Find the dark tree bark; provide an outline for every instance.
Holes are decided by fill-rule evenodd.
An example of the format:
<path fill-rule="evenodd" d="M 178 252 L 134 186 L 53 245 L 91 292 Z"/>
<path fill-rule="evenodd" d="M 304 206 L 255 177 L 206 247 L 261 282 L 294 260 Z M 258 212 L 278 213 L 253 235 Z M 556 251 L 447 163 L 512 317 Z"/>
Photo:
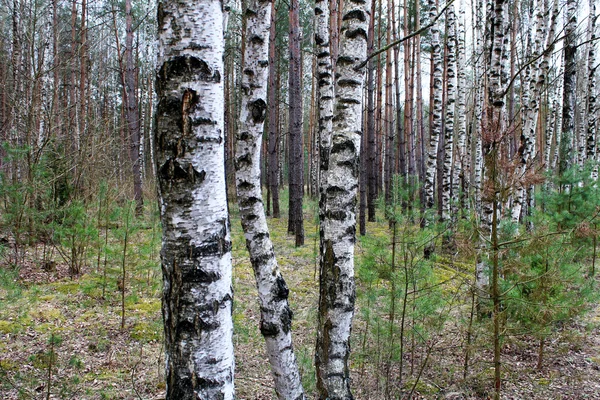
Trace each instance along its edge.
<path fill-rule="evenodd" d="M 279 137 L 278 136 L 278 118 L 277 85 L 276 85 L 278 69 L 276 67 L 276 12 L 275 1 L 272 2 L 269 47 L 269 67 L 268 100 L 269 112 L 268 123 L 269 135 L 268 144 L 269 162 L 268 183 L 272 202 L 273 218 L 280 218 L 279 195 L 279 171 L 278 148 Z"/>
<path fill-rule="evenodd" d="M 376 185 L 377 185 L 376 177 L 375 152 L 376 154 L 375 141 L 375 81 L 375 59 L 371 58 L 368 63 L 367 76 L 367 130 L 366 149 L 361 152 L 366 161 L 367 200 L 368 222 L 375 222 Z M 374 23 L 377 1 L 373 1 L 371 7 L 371 11 L 368 35 L 367 48 L 367 52 L 369 55 L 374 52 L 374 38 L 375 34 Z"/>
<path fill-rule="evenodd" d="M 131 0 L 125 0 L 126 26 L 125 56 L 126 68 L 125 75 L 126 111 L 127 123 L 129 135 L 129 157 L 132 168 L 134 189 L 134 199 L 136 203 L 136 214 L 140 215 L 143 210 L 143 199 L 141 173 L 141 161 L 139 152 L 140 140 L 139 106 L 136 98 L 135 81 L 137 70 L 134 60 L 133 53 L 133 21 Z"/>
<path fill-rule="evenodd" d="M 304 230 L 302 210 L 304 179 L 303 145 L 302 134 L 302 103 L 301 80 L 301 66 L 299 12 L 299 0 L 291 0 L 289 13 L 290 25 L 289 43 L 290 49 L 289 88 L 289 190 L 289 212 L 288 233 L 295 235 L 295 246 L 302 246 L 304 242 Z"/>

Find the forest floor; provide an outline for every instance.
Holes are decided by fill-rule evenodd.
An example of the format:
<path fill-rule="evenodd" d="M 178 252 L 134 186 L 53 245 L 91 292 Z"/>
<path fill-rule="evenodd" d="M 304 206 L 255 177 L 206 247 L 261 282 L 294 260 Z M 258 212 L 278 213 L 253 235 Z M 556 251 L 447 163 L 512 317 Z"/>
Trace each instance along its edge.
<path fill-rule="evenodd" d="M 150 231 L 141 229 L 130 237 L 125 298 L 125 324 L 121 329 L 122 298 L 117 284 L 120 268 L 118 254 L 110 254 L 106 280 L 101 260 L 92 255 L 81 274 L 72 280 L 65 265 L 55 253 L 56 269 L 47 273 L 40 266 L 41 245 L 28 248 L 18 271 L 5 264 L 0 265 L 0 399 L 163 399 L 165 390 L 160 303 L 161 277 L 158 255 L 159 241 L 149 239 Z M 399 358 L 388 357 L 390 337 L 383 334 L 386 317 L 373 318 L 370 310 L 380 307 L 381 296 L 373 296 L 360 284 L 353 332 L 352 381 L 356 399 L 407 398 L 412 389 L 414 399 L 491 399 L 493 371 L 489 321 L 475 321 L 471 333 L 470 359 L 464 379 L 465 334 L 468 299 L 447 311 L 449 316 L 438 331 L 421 336 L 405 334 L 402 383 L 399 379 Z M 584 316 L 557 327 L 545 345 L 545 358 L 541 369 L 537 370 L 538 342 L 527 336 L 505 338 L 503 346 L 503 399 L 600 399 L 600 307 Z M 308 398 L 314 398 L 315 384 L 313 361 L 318 297 L 318 282 L 316 274 L 317 232 L 314 221 L 315 205 L 310 205 L 305 218 L 306 244 L 300 248 L 294 248 L 293 238 L 286 233 L 287 219 L 268 219 L 280 267 L 290 289 L 290 301 L 294 314 L 294 345 Z M 234 307 L 236 366 L 235 386 L 238 399 L 276 399 L 259 328 L 260 319 L 254 280 L 238 218 L 232 218 L 235 302 Z M 142 270 L 136 265 L 138 246 L 149 244 L 153 261 Z M 390 235 L 385 221 L 368 224 L 367 231 L 384 238 Z M 357 255 L 365 251 L 359 240 Z"/>

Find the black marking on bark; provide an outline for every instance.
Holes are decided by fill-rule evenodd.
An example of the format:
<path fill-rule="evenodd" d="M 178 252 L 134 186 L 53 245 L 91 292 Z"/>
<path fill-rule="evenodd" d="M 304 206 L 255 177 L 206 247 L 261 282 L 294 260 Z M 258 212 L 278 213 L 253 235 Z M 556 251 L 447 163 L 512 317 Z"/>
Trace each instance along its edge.
<path fill-rule="evenodd" d="M 325 42 L 323 38 L 319 34 L 315 34 L 315 44 L 319 46 L 323 45 L 324 41 Z M 321 57 L 320 53 L 317 57 Z"/>
<path fill-rule="evenodd" d="M 361 85 L 361 82 L 357 80 L 353 79 L 341 79 L 339 80 L 338 81 L 338 85 L 344 87 L 356 87 Z"/>
<path fill-rule="evenodd" d="M 210 49 L 210 46 L 203 45 L 193 42 L 192 41 L 189 45 L 189 49 L 192 50 L 205 50 Z"/>
<path fill-rule="evenodd" d="M 173 57 L 164 62 L 160 69 L 158 76 L 159 92 L 164 91 L 168 83 L 172 82 L 176 83 L 198 81 L 219 83 L 221 80 L 220 74 L 218 70 L 213 70 L 205 61 L 193 56 L 187 55 Z"/>
<path fill-rule="evenodd" d="M 221 136 L 216 136 L 218 137 L 212 136 L 201 136 L 197 139 L 199 143 L 215 143 L 219 144 L 222 143 L 223 139 Z"/>
<path fill-rule="evenodd" d="M 342 66 L 351 65 L 355 62 L 355 58 L 348 56 L 338 56 L 337 63 L 338 66 Z"/>
<path fill-rule="evenodd" d="M 260 329 L 262 335 L 266 337 L 272 337 L 278 335 L 279 331 L 279 327 L 274 323 L 261 320 Z"/>
<path fill-rule="evenodd" d="M 216 125 L 217 123 L 218 122 L 209 118 L 201 117 L 191 118 L 191 124 L 192 126 L 209 125 Z"/>
<path fill-rule="evenodd" d="M 244 74 L 250 77 L 253 77 L 255 73 L 254 72 L 251 68 L 247 68 L 243 70 Z"/>
<path fill-rule="evenodd" d="M 245 17 L 249 18 L 257 15 L 257 12 L 249 8 L 247 8 L 245 12 Z"/>
<path fill-rule="evenodd" d="M 347 140 L 337 141 L 332 145 L 331 150 L 331 154 L 335 154 L 343 152 L 348 151 L 352 154 L 356 154 L 356 148 L 353 141 L 349 139 L 345 139 Z"/>
<path fill-rule="evenodd" d="M 182 278 L 187 282 L 206 283 L 210 283 L 215 282 L 222 278 L 221 274 L 217 271 L 206 271 L 202 269 L 195 265 L 182 271 Z"/>
<path fill-rule="evenodd" d="M 366 22 L 366 16 L 364 12 L 362 10 L 358 9 L 354 9 L 347 13 L 343 16 L 343 21 L 346 21 L 352 19 L 357 19 L 362 22 Z"/>
<path fill-rule="evenodd" d="M 237 185 L 240 190 L 249 190 L 254 188 L 256 186 L 252 183 L 247 181 L 243 181 Z"/>
<path fill-rule="evenodd" d="M 258 256 L 250 258 L 251 264 L 256 267 L 257 266 L 261 266 L 266 265 L 266 263 L 274 257 L 274 254 L 272 250 L 269 251 L 264 253 Z"/>
<path fill-rule="evenodd" d="M 282 311 L 281 314 L 281 319 L 282 329 L 287 335 L 290 331 L 293 317 L 293 313 L 289 306 L 285 306 Z"/>
<path fill-rule="evenodd" d="M 352 39 L 354 39 L 360 36 L 364 37 L 365 40 L 367 40 L 367 32 L 362 28 L 356 28 L 358 29 L 351 30 L 347 30 L 345 34 L 347 38 Z"/>
<path fill-rule="evenodd" d="M 236 164 L 237 168 L 241 168 L 243 165 L 248 166 L 252 165 L 252 158 L 250 154 L 248 153 L 241 156 L 236 159 Z"/>
<path fill-rule="evenodd" d="M 317 54 L 317 58 L 325 58 L 330 56 L 330 52 L 325 50 Z M 321 64 L 324 65 L 328 65 L 328 63 L 324 63 L 326 64 Z M 322 42 L 322 39 L 321 40 Z"/>
<path fill-rule="evenodd" d="M 276 300 L 285 300 L 287 299 L 289 294 L 289 290 L 286 283 L 284 279 L 280 274 L 276 279 L 274 284 L 271 290 L 271 292 Z"/>
<path fill-rule="evenodd" d="M 249 208 L 254 206 L 255 204 L 263 202 L 261 201 L 263 200 L 259 198 L 254 196 L 249 196 L 251 197 L 246 198 L 241 201 L 240 202 L 240 206 L 243 208 Z"/>
<path fill-rule="evenodd" d="M 314 10 L 315 15 L 319 15 L 323 14 L 323 11 L 321 7 L 316 6 Z"/>
<path fill-rule="evenodd" d="M 160 99 L 157 108 L 157 118 L 163 118 L 164 115 L 167 118 L 180 115 L 182 108 L 182 102 L 180 96 L 165 96 Z"/>
<path fill-rule="evenodd" d="M 340 98 L 339 103 L 342 104 L 361 104 L 360 100 L 359 99 L 351 98 Z"/>
<path fill-rule="evenodd" d="M 253 122 L 256 124 L 264 122 L 266 115 L 267 106 L 266 102 L 262 99 L 258 99 L 254 101 L 249 103 L 248 105 L 252 118 Z"/>
<path fill-rule="evenodd" d="M 330 219 L 338 221 L 342 221 L 346 220 L 348 215 L 345 211 L 341 210 L 334 211 L 328 210 L 326 213 L 326 217 Z"/>
<path fill-rule="evenodd" d="M 265 68 L 269 66 L 269 61 L 267 60 L 260 60 L 259 62 L 258 60 L 258 65 L 263 68 Z"/>
<path fill-rule="evenodd" d="M 218 235 L 214 235 L 199 245 L 193 246 L 190 251 L 193 258 L 197 258 L 211 256 L 222 256 L 226 253 L 230 252 L 232 246 L 230 241 L 225 239 L 224 235 L 222 236 Z"/>
<path fill-rule="evenodd" d="M 253 35 L 249 38 L 249 42 L 256 45 L 262 45 L 264 42 L 264 37 L 254 34 L 256 35 Z"/>

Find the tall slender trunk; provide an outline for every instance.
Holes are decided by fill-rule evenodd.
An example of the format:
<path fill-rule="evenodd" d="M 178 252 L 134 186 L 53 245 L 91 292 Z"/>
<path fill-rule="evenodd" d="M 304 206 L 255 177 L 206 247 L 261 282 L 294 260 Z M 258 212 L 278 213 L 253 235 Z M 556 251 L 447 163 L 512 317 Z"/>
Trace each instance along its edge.
<path fill-rule="evenodd" d="M 240 128 L 236 138 L 235 162 L 236 170 L 236 182 L 241 221 L 256 280 L 261 314 L 260 328 L 266 343 L 267 353 L 275 383 L 275 389 L 279 399 L 304 399 L 303 391 L 292 345 L 291 328 L 292 313 L 287 302 L 289 290 L 279 270 L 268 228 L 262 198 L 260 154 L 262 147 L 262 137 L 264 121 L 267 113 L 267 83 L 269 71 L 268 54 L 272 4 L 261 0 L 247 0 L 244 12 L 246 45 L 243 57 L 242 97 L 240 123 Z"/>
<path fill-rule="evenodd" d="M 326 205 L 327 198 L 326 195 L 328 187 L 327 182 L 329 163 L 333 117 L 334 95 L 332 60 L 331 54 L 332 44 L 333 35 L 330 36 L 330 21 L 337 21 L 337 14 L 334 19 L 330 17 L 329 1 L 317 0 L 315 4 L 315 38 L 316 52 L 318 60 L 317 65 L 318 97 L 318 131 L 319 153 L 319 220 L 323 221 L 325 217 Z M 322 225 L 321 228 L 320 237 L 323 237 Z"/>
<path fill-rule="evenodd" d="M 384 171 L 385 187 L 384 186 L 386 204 L 390 204 L 392 199 L 392 180 L 393 170 L 392 166 L 394 149 L 393 142 L 394 137 L 393 108 L 392 70 L 393 65 L 392 50 L 388 49 L 386 53 L 386 70 L 385 74 L 386 78 L 385 92 L 386 96 L 385 129 L 385 167 Z M 391 29 L 387 29 L 387 35 L 386 42 L 391 44 Z M 388 3 L 387 17 L 388 21 L 391 21 L 391 10 Z"/>
<path fill-rule="evenodd" d="M 396 171 L 404 180 L 406 177 L 405 144 L 402 126 L 401 90 L 400 83 L 400 46 L 394 46 L 394 84 L 395 88 L 396 110 L 395 120 L 396 126 L 396 132 L 395 132 L 398 149 L 397 153 L 397 166 Z M 393 40 L 397 40 L 399 27 L 397 26 L 396 15 L 396 8 L 394 0 L 392 0 L 391 8 L 392 10 Z"/>
<path fill-rule="evenodd" d="M 272 202 L 273 218 L 280 218 L 279 193 L 279 173 L 278 150 L 278 115 L 279 109 L 277 99 L 278 86 L 277 85 L 277 78 L 278 70 L 276 66 L 276 1 L 271 1 L 271 15 L 269 39 L 269 67 L 268 90 L 268 105 L 269 109 L 268 120 L 268 126 L 269 138 L 268 140 L 269 164 L 268 180 Z"/>
<path fill-rule="evenodd" d="M 206 398 L 230 400 L 234 398 L 234 356 L 233 349 L 231 240 L 227 208 L 224 155 L 223 26 L 222 1 L 209 1 L 199 4 L 193 0 L 160 1 L 158 8 L 158 60 L 157 87 L 158 101 L 154 142 L 158 175 L 159 195 L 163 233 L 161 257 L 164 282 L 162 308 L 165 332 L 166 372 L 166 400 Z"/>
<path fill-rule="evenodd" d="M 457 216 L 459 212 L 463 212 L 466 205 L 463 200 L 465 197 L 466 184 L 465 163 L 467 155 L 466 142 L 467 127 L 466 104 L 466 91 L 465 38 L 465 15 L 464 6 L 461 4 L 459 11 L 457 45 L 457 91 L 458 95 L 457 102 L 457 143 L 456 147 L 453 167 L 452 188 L 451 200 L 452 202 L 452 215 Z"/>
<path fill-rule="evenodd" d="M 376 137 L 375 100 L 375 69 L 376 67 L 375 58 L 371 58 L 368 63 L 367 80 L 367 138 L 366 142 L 367 146 L 362 152 L 362 156 L 366 158 L 367 186 L 367 194 L 368 222 L 375 222 L 376 185 L 375 146 Z M 369 55 L 374 52 L 375 34 L 375 23 L 376 1 L 372 1 L 368 35 L 367 51 Z"/>
<path fill-rule="evenodd" d="M 427 166 L 424 184 L 425 207 L 428 209 L 433 209 L 435 196 L 434 187 L 436 172 L 438 148 L 441 131 L 442 107 L 442 81 L 443 67 L 440 38 L 440 30 L 437 22 L 431 28 L 431 36 L 433 67 L 433 72 L 432 76 L 433 84 L 432 90 L 433 106 L 430 105 L 431 111 L 431 121 L 430 138 L 427 161 Z M 437 6 L 435 0 L 429 0 L 429 17 L 432 21 L 437 15 Z"/>
<path fill-rule="evenodd" d="M 452 171 L 454 151 L 454 128 L 456 93 L 456 18 L 454 9 L 454 5 L 451 4 L 446 12 L 447 34 L 447 90 L 445 112 L 445 122 L 444 131 L 445 137 L 444 144 L 445 148 L 443 166 L 442 193 L 442 221 L 450 221 L 451 217 L 452 181 Z"/>
<path fill-rule="evenodd" d="M 129 156 L 132 167 L 133 181 L 134 185 L 134 199 L 136 203 L 136 214 L 141 214 L 143 210 L 143 199 L 141 175 L 141 164 L 139 148 L 140 144 L 139 106 L 136 98 L 135 83 L 135 78 L 137 69 L 134 62 L 133 51 L 133 24 L 131 0 L 126 0 L 125 4 L 126 22 L 126 33 L 125 50 L 126 70 L 125 74 L 126 112 L 129 137 Z"/>
<path fill-rule="evenodd" d="M 328 185 L 325 217 L 322 222 L 323 238 L 321 242 L 320 288 L 317 337 L 315 361 L 319 399 L 346 400 L 352 399 L 348 362 L 350 347 L 349 343 L 355 299 L 354 264 L 354 250 L 356 223 L 355 209 L 358 184 L 358 164 L 362 126 L 361 122 L 364 76 L 364 69 L 355 69 L 367 56 L 367 35 L 369 20 L 370 1 L 356 2 L 344 2 L 339 56 L 337 66 L 332 142 L 329 162 Z"/>
<path fill-rule="evenodd" d="M 304 186 L 303 171 L 304 173 L 302 129 L 302 104 L 301 71 L 301 60 L 300 45 L 301 39 L 299 15 L 299 0 L 291 0 L 289 11 L 290 28 L 289 35 L 290 60 L 289 75 L 289 212 L 288 233 L 295 235 L 295 246 L 302 246 L 304 242 L 304 229 L 302 209 Z"/>
<path fill-rule="evenodd" d="M 586 159 L 596 161 L 596 154 L 597 150 L 596 145 L 597 116 L 596 91 L 596 71 L 597 67 L 595 54 L 596 26 L 597 15 L 596 14 L 596 5 L 594 0 L 589 0 L 589 25 L 588 30 L 589 34 L 588 55 L 587 63 L 588 65 L 587 112 L 586 153 Z M 594 174 L 598 175 L 596 169 Z"/>

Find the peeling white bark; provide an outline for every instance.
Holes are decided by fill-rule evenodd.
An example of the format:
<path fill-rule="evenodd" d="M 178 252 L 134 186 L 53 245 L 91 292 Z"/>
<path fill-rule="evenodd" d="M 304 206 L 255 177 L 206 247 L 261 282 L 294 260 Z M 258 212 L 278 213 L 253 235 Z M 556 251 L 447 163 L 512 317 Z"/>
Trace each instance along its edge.
<path fill-rule="evenodd" d="M 164 281 L 163 294 L 163 313 L 165 332 L 167 399 L 188 400 L 203 398 L 230 400 L 234 398 L 234 369 L 231 273 L 231 247 L 225 186 L 224 153 L 223 29 L 222 1 L 160 1 L 158 8 L 158 52 L 156 128 L 154 138 L 163 234 L 161 257 Z"/>
<path fill-rule="evenodd" d="M 454 127 L 456 94 L 456 17 L 453 4 L 451 4 L 446 11 L 447 37 L 447 84 L 446 107 L 444 134 L 444 145 L 445 149 L 443 166 L 442 187 L 442 221 L 450 221 L 451 217 L 452 177 L 452 167 L 454 160 Z"/>

